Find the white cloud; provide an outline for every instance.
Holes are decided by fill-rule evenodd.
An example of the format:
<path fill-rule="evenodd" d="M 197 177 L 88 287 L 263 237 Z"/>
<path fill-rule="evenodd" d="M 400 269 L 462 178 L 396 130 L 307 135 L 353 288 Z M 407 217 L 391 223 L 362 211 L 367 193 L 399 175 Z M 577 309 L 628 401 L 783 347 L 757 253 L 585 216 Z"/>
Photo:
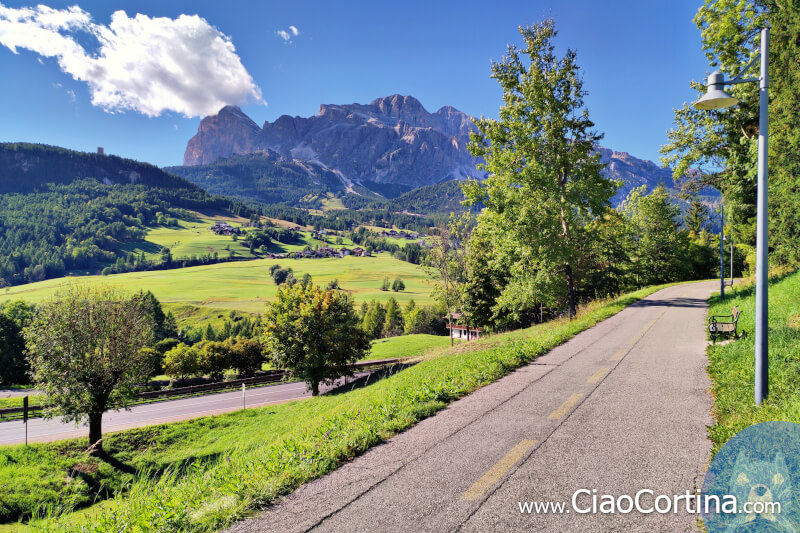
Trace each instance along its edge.
<path fill-rule="evenodd" d="M 230 39 L 196 15 L 182 15 L 175 19 L 155 18 L 140 14 L 131 18 L 123 11 L 113 12 L 109 26 L 94 24 L 89 13 L 76 6 L 63 10 L 58 10 L 42 5 L 32 8 L 13 9 L 0 5 L 0 43 L 16 54 L 19 48 L 30 50 L 44 57 L 56 57 L 61 70 L 88 84 L 92 103 L 110 112 L 131 110 L 155 117 L 166 111 L 173 111 L 189 117 L 215 113 L 226 104 L 240 104 L 250 101 L 263 102 L 260 90 L 242 64 Z M 86 32 L 96 37 L 100 45 L 96 54 L 90 55 L 74 38 L 75 32 Z"/>
<path fill-rule="evenodd" d="M 290 25 L 289 28 L 290 32 L 295 36 L 299 35 L 299 31 L 298 28 L 292 25 Z"/>
<path fill-rule="evenodd" d="M 275 33 L 285 41 L 290 41 L 291 37 L 291 36 L 287 31 L 283 30 L 279 30 Z"/>

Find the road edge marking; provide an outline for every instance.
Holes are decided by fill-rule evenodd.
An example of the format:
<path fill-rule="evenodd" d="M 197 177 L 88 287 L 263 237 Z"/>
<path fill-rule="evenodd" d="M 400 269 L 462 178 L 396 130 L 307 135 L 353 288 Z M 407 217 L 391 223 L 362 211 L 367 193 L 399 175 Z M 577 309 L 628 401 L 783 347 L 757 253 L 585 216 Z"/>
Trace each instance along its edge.
<path fill-rule="evenodd" d="M 536 440 L 527 439 L 523 439 L 508 452 L 466 491 L 461 496 L 461 500 L 473 501 L 478 499 L 530 450 L 537 442 Z"/>

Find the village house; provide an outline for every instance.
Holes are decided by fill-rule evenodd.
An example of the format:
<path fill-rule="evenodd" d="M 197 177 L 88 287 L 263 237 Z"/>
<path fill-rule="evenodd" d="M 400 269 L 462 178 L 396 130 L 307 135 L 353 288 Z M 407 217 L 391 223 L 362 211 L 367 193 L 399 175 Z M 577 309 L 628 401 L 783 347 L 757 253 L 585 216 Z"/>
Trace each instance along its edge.
<path fill-rule="evenodd" d="M 452 315 L 453 319 L 452 329 L 450 334 L 453 339 L 460 339 L 468 341 L 479 339 L 483 329 L 476 327 L 474 328 L 456 323 L 462 318 L 463 314 L 455 311 Z M 451 328 L 449 321 L 448 316 L 444 316 L 445 320 L 447 320 L 446 328 L 449 329 Z"/>

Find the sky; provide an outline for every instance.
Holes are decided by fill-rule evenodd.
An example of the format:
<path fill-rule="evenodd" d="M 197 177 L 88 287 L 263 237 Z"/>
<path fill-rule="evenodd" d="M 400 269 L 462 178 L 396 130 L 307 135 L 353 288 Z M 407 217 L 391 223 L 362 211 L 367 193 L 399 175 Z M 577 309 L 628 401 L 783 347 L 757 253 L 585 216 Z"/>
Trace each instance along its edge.
<path fill-rule="evenodd" d="M 224 104 L 237 104 L 259 125 L 283 115 L 312 116 L 322 104 L 364 103 L 391 94 L 413 95 L 431 112 L 447 104 L 475 116 L 496 117 L 502 99 L 498 83 L 490 78 L 491 61 L 501 59 L 509 43 L 521 44 L 518 27 L 553 17 L 558 33 L 555 42 L 558 50 L 575 49 L 584 79 L 585 103 L 606 147 L 657 162 L 676 108 L 696 97 L 688 82 L 703 79 L 710 69 L 701 48 L 699 32 L 692 20 L 702 0 L 647 0 L 407 1 L 403 2 L 357 1 L 162 1 L 117 2 L 108 0 L 34 3 L 0 0 L 0 142 L 24 141 L 51 144 L 90 152 L 102 145 L 107 152 L 164 166 L 181 164 L 187 141 L 194 135 L 203 116 L 216 113 Z"/>

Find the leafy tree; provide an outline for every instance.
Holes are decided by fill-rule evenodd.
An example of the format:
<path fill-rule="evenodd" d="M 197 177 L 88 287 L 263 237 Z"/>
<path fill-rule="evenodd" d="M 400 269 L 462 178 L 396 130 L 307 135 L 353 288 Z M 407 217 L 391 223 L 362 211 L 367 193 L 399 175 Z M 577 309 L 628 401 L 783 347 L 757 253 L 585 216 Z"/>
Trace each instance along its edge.
<path fill-rule="evenodd" d="M 385 277 L 382 282 L 380 289 L 380 290 L 384 291 L 388 291 L 390 289 L 390 285 L 389 278 Z"/>
<path fill-rule="evenodd" d="M 339 282 L 338 279 L 333 279 L 335 280 L 332 280 L 328 283 L 327 288 L 329 290 L 339 290 L 340 288 Z"/>
<path fill-rule="evenodd" d="M 503 101 L 498 120 L 483 118 L 475 122 L 478 131 L 471 135 L 470 152 L 486 161 L 479 167 L 489 172 L 485 182 L 470 181 L 463 187 L 468 203 L 485 205 L 478 220 L 491 234 L 502 260 L 510 266 L 508 286 L 502 291 L 507 302 L 525 304 L 535 299 L 546 299 L 555 304 L 565 292 L 569 315 L 576 313 L 576 284 L 573 269 L 577 253 L 575 244 L 588 213 L 600 213 L 615 191 L 616 185 L 602 175 L 603 165 L 595 148 L 602 136 L 595 132 L 583 100 L 585 93 L 574 50 L 567 50 L 562 58 L 557 58 L 552 41 L 556 34 L 552 20 L 519 29 L 524 41 L 523 50 L 511 45 L 502 61 L 492 64 L 492 77 L 499 82 L 503 91 Z"/>
<path fill-rule="evenodd" d="M 291 276 L 293 279 L 293 272 L 291 268 L 278 268 L 272 271 L 272 276 L 274 281 L 276 285 L 280 285 L 286 282 Z"/>
<path fill-rule="evenodd" d="M 780 263 L 793 264 L 800 262 L 797 241 L 800 236 L 800 201 L 797 191 L 800 186 L 800 160 L 796 155 L 800 149 L 800 131 L 795 124 L 800 111 L 800 69 L 796 68 L 800 45 L 797 36 L 800 31 L 800 0 L 706 0 L 693 19 L 699 29 L 705 53 L 712 66 L 731 78 L 739 74 L 743 67 L 759 54 L 760 30 L 767 25 L 771 26 L 770 39 L 769 167 L 770 193 L 769 212 L 771 257 Z M 673 166 L 675 179 L 694 179 L 723 191 L 726 204 L 739 206 L 731 215 L 742 242 L 752 246 L 755 241 L 755 214 L 759 99 L 757 83 L 744 83 L 725 88 L 741 101 L 733 108 L 712 112 L 697 110 L 687 103 L 675 111 L 674 127 L 668 132 L 669 141 L 662 149 L 662 163 Z M 705 92 L 704 84 L 694 81 L 689 84 L 701 95 Z M 757 64 L 747 76 L 758 76 Z"/>
<path fill-rule="evenodd" d="M 401 310 L 396 300 L 392 297 L 388 301 L 386 306 L 385 317 L 383 325 L 383 333 L 385 337 L 395 336 L 401 334 L 403 330 L 403 318 Z"/>
<path fill-rule="evenodd" d="M 29 382 L 28 374 L 29 366 L 25 354 L 25 343 L 22 331 L 29 323 L 33 316 L 34 307 L 20 300 L 0 305 L 0 383 L 11 384 L 20 384 Z"/>
<path fill-rule="evenodd" d="M 679 231 L 678 223 L 680 212 L 679 208 L 672 203 L 666 190 L 660 185 L 650 195 L 646 194 L 646 185 L 631 191 L 624 203 L 623 209 L 634 229 L 634 248 L 632 252 L 637 285 L 642 286 L 687 279 L 690 273 L 687 263 L 689 243 L 686 234 Z"/>
<path fill-rule="evenodd" d="M 263 349 L 259 342 L 252 339 L 238 338 L 231 348 L 230 361 L 230 365 L 244 375 L 251 375 L 260 370 L 264 361 L 264 356 Z"/>
<path fill-rule="evenodd" d="M 165 314 L 159 301 L 152 292 L 148 291 L 140 291 L 137 296 L 145 307 L 150 310 L 151 317 L 154 323 L 154 335 L 156 342 L 169 337 L 177 337 L 177 325 L 174 317 L 171 313 Z"/>
<path fill-rule="evenodd" d="M 195 347 L 180 343 L 165 353 L 164 372 L 172 378 L 181 378 L 194 376 L 199 374 L 198 351 Z"/>
<path fill-rule="evenodd" d="M 197 360 L 199 373 L 205 374 L 217 380 L 231 364 L 231 349 L 228 343 L 220 341 L 205 341 L 198 346 L 198 356 Z"/>
<path fill-rule="evenodd" d="M 98 452 L 102 450 L 102 414 L 109 409 L 126 408 L 137 395 L 138 384 L 148 379 L 150 358 L 143 350 L 152 343 L 154 325 L 150 311 L 137 296 L 130 297 L 112 287 L 99 287 L 75 286 L 57 294 L 39 307 L 25 334 L 35 386 L 46 394 L 46 402 L 53 407 L 46 412 L 46 416 L 60 415 L 66 421 L 82 422 L 89 420 L 89 444 Z"/>
<path fill-rule="evenodd" d="M 699 235 L 705 228 L 708 221 L 708 209 L 697 197 L 693 197 L 683 217 L 683 222 L 685 227 L 696 235 Z"/>
<path fill-rule="evenodd" d="M 312 282 L 312 276 L 308 273 L 304 273 L 300 280 L 300 284 L 304 286 L 305 287 L 311 284 Z"/>
<path fill-rule="evenodd" d="M 467 259 L 469 252 L 470 217 L 467 213 L 457 218 L 452 214 L 449 223 L 442 221 L 438 227 L 433 246 L 426 257 L 426 267 L 429 273 L 436 281 L 434 296 L 445 308 L 450 331 L 451 345 L 453 344 L 452 327 L 455 313 L 459 307 L 464 312 L 466 291 L 465 286 L 467 271 Z"/>
<path fill-rule="evenodd" d="M 320 382 L 330 383 L 339 377 L 353 374 L 348 365 L 365 356 L 371 345 L 360 327 L 351 302 L 338 291 L 324 291 L 313 285 L 306 287 L 298 284 L 294 286 L 281 286 L 278 290 L 276 300 L 268 305 L 263 318 L 263 342 L 269 358 L 275 366 L 289 370 L 296 376 L 306 381 L 314 396 L 318 395 Z"/>
<path fill-rule="evenodd" d="M 398 278 L 396 278 L 393 282 L 391 287 L 393 292 L 404 291 L 405 289 L 405 285 L 402 279 Z"/>
<path fill-rule="evenodd" d="M 379 338 L 382 333 L 386 315 L 386 310 L 381 303 L 372 299 L 366 312 L 363 316 L 362 323 L 362 328 L 369 338 L 374 339 Z"/>

